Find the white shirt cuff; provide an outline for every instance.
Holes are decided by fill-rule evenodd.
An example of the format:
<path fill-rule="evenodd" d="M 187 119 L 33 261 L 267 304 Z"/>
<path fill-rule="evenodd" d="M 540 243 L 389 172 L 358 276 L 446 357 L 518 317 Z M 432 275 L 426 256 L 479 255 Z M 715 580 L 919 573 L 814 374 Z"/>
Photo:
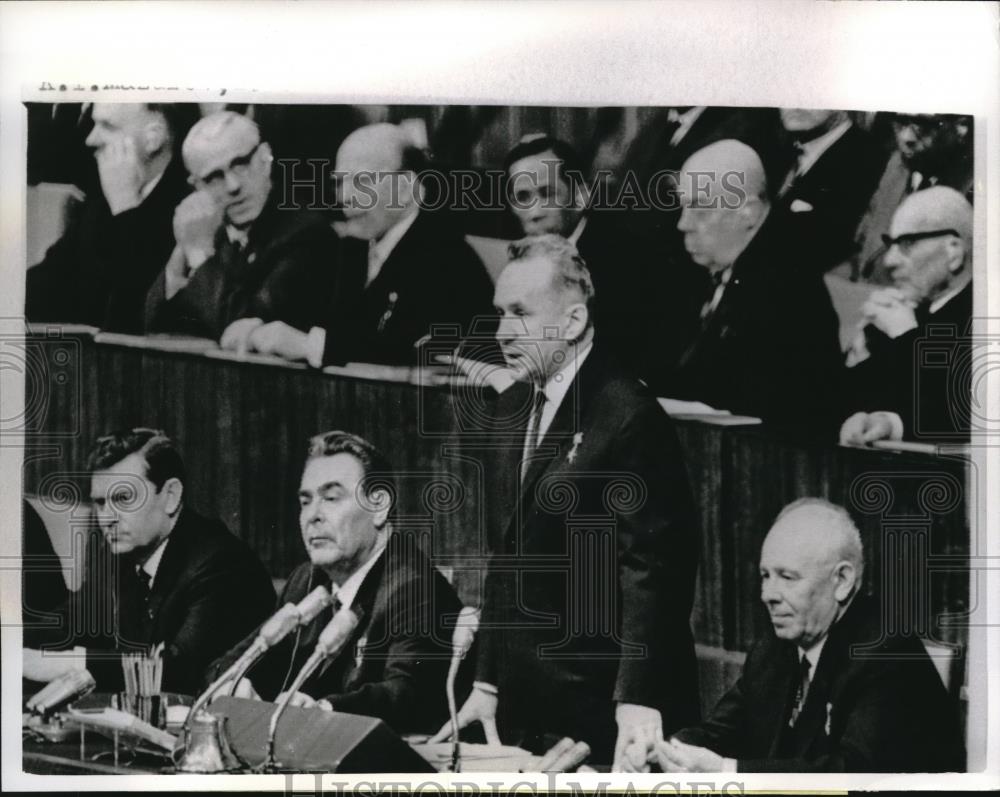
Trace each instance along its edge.
<path fill-rule="evenodd" d="M 325 346 L 326 331 L 320 327 L 312 327 L 307 336 L 306 346 L 307 360 L 310 365 L 315 368 L 321 368 Z"/>
<path fill-rule="evenodd" d="M 474 681 L 473 686 L 475 688 L 495 696 L 498 695 L 498 688 L 494 685 L 486 682 L 478 681 Z"/>

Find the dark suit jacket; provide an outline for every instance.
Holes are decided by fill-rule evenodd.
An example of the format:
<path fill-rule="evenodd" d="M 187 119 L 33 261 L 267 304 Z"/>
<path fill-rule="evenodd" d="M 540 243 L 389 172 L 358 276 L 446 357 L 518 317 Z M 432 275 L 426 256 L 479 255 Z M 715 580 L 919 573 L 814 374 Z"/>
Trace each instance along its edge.
<path fill-rule="evenodd" d="M 820 274 L 803 267 L 797 251 L 782 237 L 777 217 L 768 218 L 733 266 L 732 274 L 718 305 L 671 375 L 667 395 L 676 398 L 701 401 L 714 407 L 762 418 L 776 428 L 815 432 L 822 436 L 832 436 L 840 420 L 838 407 L 843 366 L 838 337 L 839 322 Z"/>
<path fill-rule="evenodd" d="M 662 386 L 665 369 L 674 363 L 699 330 L 699 316 L 703 295 L 708 278 L 704 270 L 686 260 L 678 262 L 675 268 L 668 267 L 660 250 L 623 223 L 620 214 L 595 212 L 588 215 L 587 223 L 577 242 L 577 249 L 587 264 L 595 287 L 595 326 L 601 333 L 602 347 L 615 351 L 619 362 L 655 390 Z"/>
<path fill-rule="evenodd" d="M 846 398 L 848 403 L 841 415 L 845 418 L 855 412 L 884 410 L 899 413 L 904 425 L 904 434 L 907 438 L 945 442 L 968 441 L 970 430 L 971 393 L 971 325 L 973 305 L 972 282 L 932 315 L 924 307 L 917 311 L 918 327 L 894 339 L 871 326 L 864 328 L 871 357 L 853 367 L 846 369 Z"/>
<path fill-rule="evenodd" d="M 89 194 L 77 218 L 73 220 L 61 238 L 49 249 L 41 262 L 28 270 L 26 281 L 26 316 L 29 321 L 57 321 L 88 324 L 112 331 L 141 335 L 143 329 L 143 307 L 146 294 L 174 247 L 173 216 L 176 207 L 190 190 L 183 167 L 175 157 L 152 191 L 139 206 L 113 217 L 99 187 Z"/>
<path fill-rule="evenodd" d="M 338 270 L 333 302 L 327 315 L 324 365 L 337 365 L 350 362 L 409 364 L 419 362 L 413 345 L 423 337 L 433 333 L 434 342 L 450 342 L 453 347 L 472 331 L 489 341 L 495 327 L 495 315 L 492 308 L 492 282 L 482 263 L 457 229 L 443 213 L 420 210 L 412 225 L 392 250 L 373 282 L 365 288 L 368 243 L 359 241 L 345 243 L 343 263 Z M 485 321 L 472 330 L 473 319 Z"/>
<path fill-rule="evenodd" d="M 810 253 L 803 267 L 824 271 L 842 262 L 853 253 L 855 230 L 882 173 L 887 156 L 867 132 L 852 125 L 816 160 L 806 173 L 794 179 L 775 205 L 774 212 L 781 215 L 786 234 L 793 236 L 797 246 Z"/>
<path fill-rule="evenodd" d="M 162 641 L 164 646 L 163 690 L 195 694 L 201 686 L 207 665 L 265 618 L 275 602 L 271 579 L 250 549 L 217 521 L 209 521 L 185 507 L 169 537 L 147 600 L 132 564 L 124 557 L 112 556 L 100 537 L 100 549 L 88 556 L 89 568 L 81 588 L 62 610 L 63 624 L 48 635 L 43 648 L 67 649 L 80 644 L 87 648 L 87 669 L 94 675 L 99 691 L 115 691 L 123 688 L 121 654 L 141 652 Z"/>
<path fill-rule="evenodd" d="M 266 322 L 278 320 L 304 331 L 323 322 L 325 309 L 331 292 L 339 254 L 338 240 L 326 216 L 317 212 L 279 209 L 274 195 L 250 229 L 248 246 L 242 251 L 228 239 L 225 228 L 220 228 L 215 238 L 215 254 L 195 270 L 188 284 L 167 301 L 165 275 L 162 270 L 146 296 L 145 327 L 147 332 L 173 333 L 218 339 L 230 322 L 243 317 L 258 317 Z"/>
<path fill-rule="evenodd" d="M 496 455 L 484 480 L 491 488 L 486 517 L 498 524 L 491 529 L 493 553 L 487 576 L 477 678 L 500 687 L 500 718 L 507 732 L 554 733 L 588 741 L 598 761 L 609 760 L 615 739 L 614 702 L 638 703 L 661 710 L 665 731 L 680 727 L 698 715 L 697 671 L 689 622 L 698 556 L 697 529 L 691 496 L 679 446 L 668 417 L 640 383 L 612 364 L 612 357 L 595 346 L 578 373 L 538 449 L 522 485 L 518 480 L 532 388 L 519 383 L 499 396 L 489 448 Z"/>
<path fill-rule="evenodd" d="M 798 679 L 798 655 L 795 645 L 769 634 L 750 651 L 740 678 L 703 724 L 675 734 L 684 742 L 710 748 L 724 757 L 736 758 L 740 772 L 872 771 L 909 772 L 964 770 L 964 746 L 957 712 L 921 642 L 915 638 L 885 637 L 878 607 L 868 600 L 857 597 L 848 611 L 830 631 L 811 680 L 804 707 L 794 728 L 787 727 Z M 857 644 L 869 650 L 851 650 Z"/>
<path fill-rule="evenodd" d="M 400 732 L 435 732 L 447 718 L 445 683 L 450 661 L 452 630 L 462 603 L 444 577 L 402 533 L 391 534 L 386 549 L 364 579 L 351 608 L 359 615 L 360 623 L 352 638 L 337 656 L 323 664 L 304 684 L 302 691 L 317 699 L 327 698 L 335 710 L 376 717 Z M 260 696 L 271 701 L 290 684 L 314 649 L 317 638 L 332 617 L 332 607 L 319 615 L 313 622 L 272 648 L 248 674 Z M 319 584 L 330 587 L 330 579 L 319 569 L 305 563 L 292 572 L 278 603 L 297 603 Z M 253 642 L 255 631 L 213 665 L 212 674 L 222 673 Z M 471 670 L 467 667 L 455 691 L 460 702 L 471 688 Z"/>
<path fill-rule="evenodd" d="M 61 563 L 55 552 L 47 529 L 40 515 L 28 501 L 22 499 L 22 586 L 23 638 L 25 647 L 36 647 L 44 638 L 46 624 L 55 619 L 50 613 L 65 604 L 69 595 L 61 569 Z"/>

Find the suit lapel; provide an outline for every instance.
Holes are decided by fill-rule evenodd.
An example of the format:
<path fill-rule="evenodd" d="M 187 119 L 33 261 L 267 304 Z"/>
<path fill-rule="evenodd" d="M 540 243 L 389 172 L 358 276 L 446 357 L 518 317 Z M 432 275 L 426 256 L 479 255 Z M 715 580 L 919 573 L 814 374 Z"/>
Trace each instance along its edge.
<path fill-rule="evenodd" d="M 322 678 L 335 664 L 339 673 L 338 679 L 341 685 L 345 684 L 352 672 L 360 666 L 360 657 L 356 655 L 359 651 L 363 655 L 364 642 L 372 625 L 375 606 L 384 604 L 384 600 L 379 604 L 376 599 L 387 587 L 388 579 L 384 577 L 388 566 L 389 544 L 365 576 L 350 607 L 358 615 L 359 623 L 353 634 L 338 654 L 323 661 L 313 678 Z"/>
<path fill-rule="evenodd" d="M 167 596 L 174 591 L 176 585 L 184 573 L 188 540 L 189 510 L 183 510 L 170 534 L 151 587 L 149 596 L 147 617 L 150 637 L 147 641 L 153 641 L 158 634 L 160 613 Z"/>
<path fill-rule="evenodd" d="M 787 724 L 796 692 L 798 672 L 798 655 L 793 644 L 779 642 L 781 651 L 774 676 L 767 685 L 765 694 L 760 696 L 760 705 L 769 707 L 768 711 L 762 711 L 760 717 L 764 737 L 770 740 L 767 756 L 773 758 L 779 756 L 781 743 L 789 731 Z M 780 711 L 774 711 L 772 707 L 780 707 Z"/>
<path fill-rule="evenodd" d="M 565 454 L 573 444 L 577 436 L 586 426 L 586 414 L 590 401 L 602 387 L 603 383 L 599 377 L 602 367 L 601 354 L 594 346 L 577 373 L 554 416 L 552 422 L 538 446 L 521 484 L 515 511 L 508 522 L 506 537 L 509 543 L 518 528 L 527 528 L 526 520 L 535 507 L 535 489 L 539 481 L 550 471 L 571 469 L 573 465 L 567 461 Z M 522 455 L 524 437 L 522 433 L 518 459 Z"/>

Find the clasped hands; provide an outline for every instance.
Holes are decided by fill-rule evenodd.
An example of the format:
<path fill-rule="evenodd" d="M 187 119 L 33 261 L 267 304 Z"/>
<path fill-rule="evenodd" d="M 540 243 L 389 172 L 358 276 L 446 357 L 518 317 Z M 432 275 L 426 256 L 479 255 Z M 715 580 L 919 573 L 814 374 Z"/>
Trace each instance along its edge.
<path fill-rule="evenodd" d="M 280 321 L 265 323 L 259 318 L 242 318 L 230 323 L 221 336 L 220 345 L 223 349 L 234 351 L 241 355 L 251 352 L 274 355 L 291 360 L 305 360 L 308 356 L 308 334 Z"/>

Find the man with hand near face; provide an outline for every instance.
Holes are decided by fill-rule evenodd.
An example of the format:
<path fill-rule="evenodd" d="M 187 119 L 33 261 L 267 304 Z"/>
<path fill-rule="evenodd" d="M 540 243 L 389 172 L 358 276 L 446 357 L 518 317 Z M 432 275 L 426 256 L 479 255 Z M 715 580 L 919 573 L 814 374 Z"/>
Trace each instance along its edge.
<path fill-rule="evenodd" d="M 371 362 L 409 365 L 420 360 L 416 346 L 428 338 L 456 345 L 472 332 L 475 318 L 486 324 L 482 334 L 491 333 L 490 278 L 481 262 L 447 216 L 447 210 L 424 210 L 419 175 L 426 162 L 423 154 L 395 124 L 373 124 L 350 133 L 337 152 L 336 173 L 345 220 L 337 225 L 345 242 L 333 289 L 323 296 L 328 308 L 324 321 L 305 331 L 279 320 L 254 329 L 245 342 L 250 350 L 308 362 L 315 367 L 353 362 Z"/>
<path fill-rule="evenodd" d="M 847 356 L 847 395 L 854 411 L 842 424 L 839 440 L 845 444 L 861 445 L 884 439 L 938 439 L 958 441 L 969 438 L 971 409 L 971 369 L 965 366 L 970 353 L 969 328 L 972 317 L 972 207 L 957 190 L 938 185 L 909 195 L 895 213 L 885 244 L 884 264 L 893 286 L 873 291 L 863 309 L 864 317 Z M 928 332 L 936 326 L 937 341 L 945 341 L 950 359 L 944 368 L 929 368 L 921 356 L 920 343 L 934 344 Z"/>
<path fill-rule="evenodd" d="M 769 613 L 773 630 L 749 652 L 740 678 L 701 725 L 683 730 L 658 743 L 651 759 L 667 772 L 901 772 L 952 771 L 964 769 L 964 746 L 955 706 L 919 638 L 888 635 L 878 602 L 860 594 L 864 554 L 858 530 L 845 510 L 822 499 L 804 497 L 783 509 L 763 542 L 760 561 L 761 599 Z"/>
<path fill-rule="evenodd" d="M 462 607 L 452 587 L 417 547 L 393 529 L 391 518 L 395 493 L 391 466 L 382 454 L 363 438 L 336 430 L 311 439 L 299 492 L 301 534 L 309 560 L 291 573 L 278 604 L 297 603 L 320 584 L 335 592 L 335 605 L 320 613 L 313 621 L 269 650 L 234 690 L 238 696 L 277 700 L 311 654 L 321 633 L 340 606 L 350 608 L 360 619 L 357 629 L 340 652 L 322 664 L 291 699 L 289 704 L 379 717 L 400 733 L 435 729 L 446 715 L 445 682 L 451 654 L 451 630 Z M 255 640 L 254 632 L 212 666 L 215 674 L 225 671 Z M 464 678 L 465 695 L 471 672 Z"/>
<path fill-rule="evenodd" d="M 481 721 L 490 736 L 495 720 L 504 741 L 542 752 L 564 735 L 588 743 L 593 761 L 624 769 L 641 764 L 658 735 L 682 726 L 698 716 L 697 675 L 690 621 L 698 550 L 696 517 L 679 446 L 668 416 L 639 381 L 620 368 L 614 354 L 604 351 L 590 313 L 595 294 L 588 270 L 570 243 L 556 235 L 541 235 L 511 244 L 509 262 L 497 280 L 494 300 L 500 319 L 496 337 L 515 383 L 500 395 L 489 423 L 487 516 L 492 555 L 486 579 L 476 686 L 459 714 L 459 726 Z M 452 730 L 446 724 L 432 741 L 446 739 Z"/>
<path fill-rule="evenodd" d="M 26 318 L 30 321 L 58 321 L 88 324 L 116 332 L 142 334 L 144 296 L 175 244 L 171 220 L 174 209 L 189 190 L 176 148 L 187 129 L 187 108 L 182 105 L 127 103 L 95 103 L 92 108 L 93 128 L 86 139 L 86 145 L 94 150 L 101 190 L 89 191 L 82 208 L 58 241 L 52 245 L 41 262 L 28 269 L 26 281 Z"/>
<path fill-rule="evenodd" d="M 196 694 L 210 662 L 265 618 L 273 607 L 274 593 L 269 576 L 251 550 L 220 523 L 206 519 L 185 505 L 184 466 L 171 440 L 158 430 L 137 428 L 99 438 L 90 456 L 91 499 L 104 544 L 88 554 L 88 568 L 82 586 L 57 613 L 62 616 L 60 624 L 41 636 L 39 649 L 26 649 L 23 656 L 24 678 L 47 682 L 73 669 L 88 669 L 102 692 L 123 689 L 122 654 L 147 652 L 150 647 L 163 643 L 163 690 Z"/>
<path fill-rule="evenodd" d="M 183 158 L 195 190 L 177 206 L 173 222 L 176 247 L 146 298 L 146 330 L 221 339 L 223 347 L 240 347 L 254 327 L 276 319 L 304 330 L 321 319 L 325 306 L 321 300 L 329 292 L 336 269 L 337 239 L 325 216 L 316 211 L 280 207 L 281 199 L 272 182 L 272 153 L 252 120 L 232 111 L 221 111 L 205 117 L 194 126 L 183 143 Z"/>

